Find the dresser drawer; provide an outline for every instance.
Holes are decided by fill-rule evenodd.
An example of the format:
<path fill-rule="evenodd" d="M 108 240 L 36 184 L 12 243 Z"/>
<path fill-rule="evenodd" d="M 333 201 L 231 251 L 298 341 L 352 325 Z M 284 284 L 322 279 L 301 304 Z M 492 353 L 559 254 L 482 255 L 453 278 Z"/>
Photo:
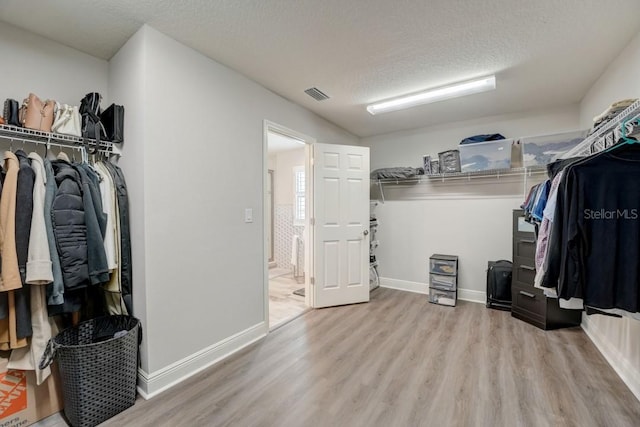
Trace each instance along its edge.
<path fill-rule="evenodd" d="M 536 242 L 533 236 L 529 237 L 519 237 L 515 236 L 513 243 L 513 254 L 514 258 L 519 257 L 533 259 L 535 258 L 536 246 Z"/>
<path fill-rule="evenodd" d="M 546 316 L 547 304 L 547 300 L 542 291 L 533 287 L 534 286 L 523 285 L 519 283 L 512 283 L 512 309 L 532 315 L 539 316 L 543 318 Z"/>
<path fill-rule="evenodd" d="M 514 257 L 513 264 L 513 279 L 514 281 L 529 285 L 533 285 L 534 283 L 536 273 L 534 259 L 532 258 L 528 258 Z"/>

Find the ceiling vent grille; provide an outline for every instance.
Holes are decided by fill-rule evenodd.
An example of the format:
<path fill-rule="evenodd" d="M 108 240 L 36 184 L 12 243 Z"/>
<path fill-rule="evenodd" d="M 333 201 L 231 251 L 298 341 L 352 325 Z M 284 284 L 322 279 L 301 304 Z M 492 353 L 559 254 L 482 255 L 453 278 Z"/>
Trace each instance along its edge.
<path fill-rule="evenodd" d="M 329 97 L 329 96 L 324 93 L 317 88 L 315 86 L 304 91 L 307 94 L 313 98 L 318 101 L 322 101 L 330 98 Z"/>

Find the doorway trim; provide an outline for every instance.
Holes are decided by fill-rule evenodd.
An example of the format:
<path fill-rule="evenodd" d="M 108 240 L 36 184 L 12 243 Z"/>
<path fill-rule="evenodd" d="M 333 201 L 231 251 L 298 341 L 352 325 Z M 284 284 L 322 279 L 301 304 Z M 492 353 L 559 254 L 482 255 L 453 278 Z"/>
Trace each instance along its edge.
<path fill-rule="evenodd" d="M 267 256 L 268 252 L 268 241 L 267 237 L 268 227 L 266 227 L 267 215 L 267 201 L 268 193 L 267 189 L 268 181 L 267 177 L 268 171 L 268 136 L 269 132 L 277 133 L 300 141 L 305 143 L 305 230 L 303 236 L 305 244 L 304 264 L 305 276 L 305 303 L 309 308 L 314 307 L 313 294 L 310 280 L 313 275 L 313 234 L 311 224 L 311 218 L 313 211 L 312 147 L 316 139 L 266 119 L 263 122 L 263 169 L 262 173 L 263 189 L 263 207 L 262 211 L 263 219 L 263 283 L 265 324 L 267 324 L 267 332 L 272 325 L 269 325 L 269 277 Z"/>
<path fill-rule="evenodd" d="M 265 226 L 267 226 L 267 236 L 268 241 L 267 248 L 267 253 L 271 255 L 267 257 L 269 264 L 275 261 L 275 254 L 274 237 L 275 233 L 274 228 L 275 223 L 274 219 L 275 213 L 274 183 L 275 175 L 275 171 L 269 168 L 267 171 L 268 180 L 267 178 L 267 195 L 265 199 L 268 202 L 265 208 L 268 210 L 270 220 L 268 222 L 265 217 Z"/>

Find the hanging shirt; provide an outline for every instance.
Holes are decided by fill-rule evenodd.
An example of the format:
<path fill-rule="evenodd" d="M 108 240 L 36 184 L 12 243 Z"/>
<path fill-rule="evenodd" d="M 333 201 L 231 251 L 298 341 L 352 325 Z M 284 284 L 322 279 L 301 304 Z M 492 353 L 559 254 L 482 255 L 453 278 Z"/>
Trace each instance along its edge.
<path fill-rule="evenodd" d="M 539 190 L 537 198 L 532 208 L 531 212 L 531 216 L 538 222 L 542 221 L 543 215 L 543 211 L 547 203 L 548 194 L 550 189 L 551 184 L 550 180 L 546 180 L 545 182 L 541 184 Z"/>
<path fill-rule="evenodd" d="M 640 146 L 626 145 L 609 152 L 605 152 L 568 167 L 559 188 L 554 226 L 562 221 L 562 229 L 560 273 L 558 277 L 558 292 L 560 297 L 566 299 L 573 297 L 583 298 L 585 305 L 597 308 L 609 309 L 616 308 L 635 313 L 640 309 L 640 274 L 636 260 L 640 258 L 640 185 Z"/>

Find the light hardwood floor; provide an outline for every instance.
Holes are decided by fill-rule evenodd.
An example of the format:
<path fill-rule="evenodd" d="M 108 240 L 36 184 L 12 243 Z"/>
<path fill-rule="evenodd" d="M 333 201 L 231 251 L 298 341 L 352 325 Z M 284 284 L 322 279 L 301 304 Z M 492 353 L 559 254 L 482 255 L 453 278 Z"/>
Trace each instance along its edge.
<path fill-rule="evenodd" d="M 546 332 L 511 317 L 509 312 L 489 310 L 479 304 L 461 302 L 454 308 L 428 304 L 426 296 L 381 288 L 373 292 L 371 303 L 311 311 L 278 329 L 264 339 L 149 401 L 139 400 L 134 407 L 106 422 L 105 426 L 431 426 L 527 426 L 640 426 L 640 404 L 603 358 L 580 328 Z"/>
<path fill-rule="evenodd" d="M 296 290 L 304 287 L 304 283 L 301 284 L 296 281 L 290 271 L 279 269 L 275 271 L 270 271 L 269 286 L 269 325 L 272 329 L 299 315 L 308 309 L 305 303 L 305 297 L 292 294 Z"/>

